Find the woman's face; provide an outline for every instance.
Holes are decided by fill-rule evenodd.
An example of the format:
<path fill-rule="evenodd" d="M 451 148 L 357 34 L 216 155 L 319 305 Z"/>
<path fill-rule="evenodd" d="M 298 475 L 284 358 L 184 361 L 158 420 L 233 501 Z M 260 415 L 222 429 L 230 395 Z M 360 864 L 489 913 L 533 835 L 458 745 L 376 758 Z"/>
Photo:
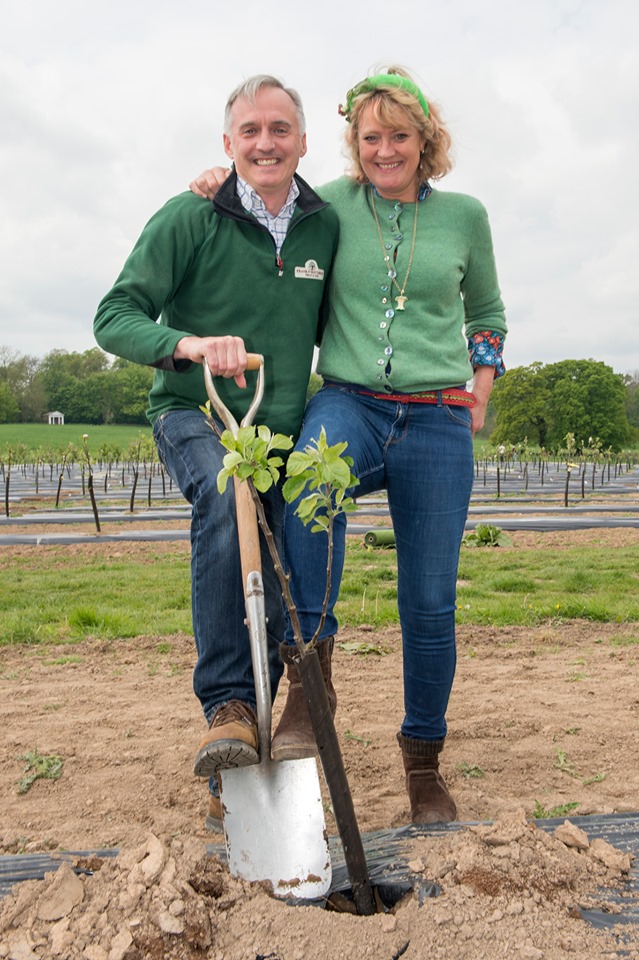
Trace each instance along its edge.
<path fill-rule="evenodd" d="M 360 163 L 365 175 L 384 198 L 412 202 L 416 201 L 419 187 L 418 169 L 423 142 L 418 131 L 401 110 L 397 111 L 396 125 L 390 127 L 383 125 L 375 116 L 372 104 L 368 104 L 362 110 L 359 120 L 357 141 Z"/>

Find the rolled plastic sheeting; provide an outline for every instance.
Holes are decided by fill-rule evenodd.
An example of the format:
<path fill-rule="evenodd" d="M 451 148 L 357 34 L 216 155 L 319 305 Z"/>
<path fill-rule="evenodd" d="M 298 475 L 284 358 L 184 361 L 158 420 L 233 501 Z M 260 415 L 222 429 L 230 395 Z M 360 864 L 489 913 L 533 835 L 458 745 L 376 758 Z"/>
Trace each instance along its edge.
<path fill-rule="evenodd" d="M 393 528 L 376 528 L 365 532 L 364 541 L 367 546 L 374 548 L 390 548 L 395 546 L 395 537 Z"/>

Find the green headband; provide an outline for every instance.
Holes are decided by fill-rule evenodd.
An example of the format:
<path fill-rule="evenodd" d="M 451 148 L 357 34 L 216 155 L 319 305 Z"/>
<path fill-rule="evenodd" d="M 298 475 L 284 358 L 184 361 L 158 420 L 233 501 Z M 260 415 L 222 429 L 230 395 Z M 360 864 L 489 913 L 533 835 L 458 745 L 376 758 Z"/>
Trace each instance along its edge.
<path fill-rule="evenodd" d="M 363 80 L 346 93 L 346 106 L 339 104 L 338 111 L 349 123 L 354 99 L 360 95 L 382 87 L 389 86 L 401 88 L 413 96 L 420 104 L 426 117 L 430 116 L 428 102 L 419 88 L 412 80 L 398 74 L 380 74 Z"/>

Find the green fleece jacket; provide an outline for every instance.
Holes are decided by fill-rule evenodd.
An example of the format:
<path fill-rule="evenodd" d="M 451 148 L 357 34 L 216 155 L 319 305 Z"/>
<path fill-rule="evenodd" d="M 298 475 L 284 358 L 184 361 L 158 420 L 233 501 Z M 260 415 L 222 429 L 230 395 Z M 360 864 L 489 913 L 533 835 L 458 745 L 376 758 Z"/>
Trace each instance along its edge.
<path fill-rule="evenodd" d="M 395 263 L 397 285 L 402 289 L 409 264 L 416 204 L 400 204 L 376 197 L 375 203 L 382 236 L 381 242 L 372 207 L 371 189 L 345 177 L 317 189 L 320 195 L 331 203 L 340 219 L 340 242 L 330 281 L 328 317 L 317 369 L 327 379 L 353 383 L 381 392 L 414 392 L 463 385 L 472 377 L 466 338 L 475 333 L 489 330 L 506 334 L 506 324 L 496 274 L 491 235 L 486 212 L 480 202 L 469 196 L 435 190 L 420 203 L 412 264 L 404 293 L 408 299 L 402 312 L 394 299 L 400 292 L 389 277 L 385 254 Z"/>
<path fill-rule="evenodd" d="M 151 422 L 168 409 L 196 408 L 207 401 L 202 369 L 188 361 L 173 361 L 173 352 L 182 336 L 241 335 L 249 351 L 265 355 L 265 392 L 258 419 L 274 431 L 297 436 L 303 412 L 314 347 L 319 338 L 322 307 L 331 265 L 337 245 L 339 228 L 336 215 L 300 177 L 296 177 L 300 192 L 278 263 L 274 240 L 267 229 L 245 211 L 235 193 L 236 176 L 230 176 L 212 203 L 187 192 L 168 201 L 148 222 L 115 283 L 99 304 L 93 330 L 98 344 L 109 353 L 156 368 L 147 414 Z M 239 421 L 252 400 L 255 374 L 247 373 L 247 389 L 239 389 L 233 381 L 220 378 L 216 385 L 221 398 Z"/>

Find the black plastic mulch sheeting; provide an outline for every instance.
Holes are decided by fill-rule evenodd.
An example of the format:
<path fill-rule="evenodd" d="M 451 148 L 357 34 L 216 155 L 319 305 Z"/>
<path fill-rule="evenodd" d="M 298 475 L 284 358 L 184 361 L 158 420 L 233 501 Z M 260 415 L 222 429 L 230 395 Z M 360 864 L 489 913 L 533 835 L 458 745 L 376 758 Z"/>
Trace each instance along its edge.
<path fill-rule="evenodd" d="M 147 541 L 152 542 L 186 540 L 190 538 L 190 530 L 131 530 L 127 532 L 114 534 L 83 534 L 79 533 L 67 534 L 20 534 L 0 535 L 0 546 L 19 545 L 30 545 L 35 546 L 98 543 L 114 543 L 126 541 Z M 639 528 L 639 517 L 627 518 L 607 517 L 542 517 L 532 516 L 515 518 L 497 517 L 487 517 L 482 520 L 468 520 L 465 525 L 465 530 L 472 530 L 481 524 L 489 524 L 493 518 L 499 527 L 506 531 L 526 530 L 543 531 L 578 530 L 599 528 Z M 347 529 L 347 535 L 364 535 L 371 529 L 370 524 L 360 524 L 349 522 Z"/>
<path fill-rule="evenodd" d="M 371 880 L 384 904 L 390 907 L 409 891 L 415 890 L 420 901 L 439 894 L 440 890 L 437 884 L 411 872 L 407 866 L 405 845 L 407 841 L 454 831 L 473 824 L 456 823 L 429 827 L 412 825 L 397 829 L 364 834 L 362 838 Z M 595 927 L 605 929 L 615 925 L 628 925 L 629 935 L 636 937 L 639 932 L 639 813 L 573 817 L 569 820 L 585 831 L 591 841 L 600 838 L 635 857 L 631 873 L 623 890 L 600 890 L 602 898 L 620 908 L 620 913 L 612 914 L 597 910 L 582 910 L 583 918 Z M 118 849 L 110 850 L 67 852 L 51 855 L 44 853 L 0 856 L 0 898 L 6 896 L 14 885 L 27 879 L 42 879 L 46 872 L 56 871 L 62 861 L 91 856 L 111 857 L 117 855 Z M 350 887 L 339 838 L 333 836 L 329 842 L 334 875 L 330 893 L 349 897 Z M 551 833 L 565 818 L 534 821 L 541 828 Z M 226 855 L 224 844 L 207 845 L 207 852 L 225 861 Z M 620 944 L 620 956 L 624 953 L 622 936 Z"/>
<path fill-rule="evenodd" d="M 439 894 L 438 885 L 408 870 L 404 848 L 406 841 L 458 830 L 472 824 L 466 823 L 456 823 L 429 827 L 412 825 L 397 829 L 367 834 L 362 837 L 371 880 L 385 903 L 392 904 L 411 889 L 416 891 L 420 900 Z M 619 924 L 631 924 L 633 936 L 639 935 L 639 813 L 589 816 L 571 816 L 569 821 L 584 830 L 591 841 L 599 837 L 622 851 L 632 853 L 635 858 L 629 878 L 623 890 L 600 891 L 602 898 L 621 908 L 621 914 L 612 914 L 597 910 L 581 910 L 582 916 L 595 927 L 606 928 Z M 331 855 L 333 870 L 331 892 L 348 893 L 349 883 L 339 838 L 331 838 Z M 567 818 L 534 820 L 539 828 L 551 832 Z"/>
<path fill-rule="evenodd" d="M 43 879 L 46 873 L 55 872 L 63 861 L 72 861 L 76 859 L 95 856 L 104 857 L 114 857 L 118 855 L 119 849 L 105 849 L 96 851 L 68 851 L 52 854 L 42 853 L 11 855 L 0 856 L 0 900 L 11 892 L 11 888 L 16 884 L 26 880 Z M 92 874 L 90 870 L 75 869 L 77 874 Z"/>

